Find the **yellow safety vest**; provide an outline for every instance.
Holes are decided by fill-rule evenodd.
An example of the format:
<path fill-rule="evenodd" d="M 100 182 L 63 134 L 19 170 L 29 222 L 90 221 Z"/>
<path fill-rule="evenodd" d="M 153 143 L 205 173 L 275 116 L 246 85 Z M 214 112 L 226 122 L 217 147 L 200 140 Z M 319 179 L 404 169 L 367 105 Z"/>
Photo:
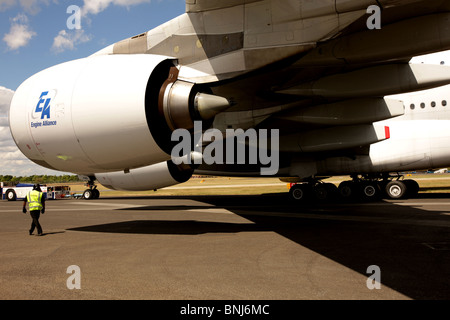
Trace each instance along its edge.
<path fill-rule="evenodd" d="M 34 191 L 30 191 L 27 195 L 27 199 L 29 206 L 29 210 L 32 211 L 41 210 L 43 209 L 42 200 L 43 193 L 36 190 L 32 190 Z"/>

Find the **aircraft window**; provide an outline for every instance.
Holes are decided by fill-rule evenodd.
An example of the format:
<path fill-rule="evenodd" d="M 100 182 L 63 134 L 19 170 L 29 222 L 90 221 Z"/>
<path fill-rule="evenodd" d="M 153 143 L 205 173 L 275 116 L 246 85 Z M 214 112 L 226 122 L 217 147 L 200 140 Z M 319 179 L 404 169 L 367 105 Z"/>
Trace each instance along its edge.
<path fill-rule="evenodd" d="M 421 103 L 420 106 L 423 110 L 425 107 L 425 103 Z"/>
<path fill-rule="evenodd" d="M 410 107 L 411 110 L 414 110 L 415 108 L 415 104 L 411 104 Z"/>
<path fill-rule="evenodd" d="M 434 102 L 431 102 L 431 107 L 434 107 L 432 108 L 436 107 L 436 102 L 432 101 Z"/>
<path fill-rule="evenodd" d="M 445 100 L 442 101 L 442 106 L 445 106 L 443 107 L 447 106 L 447 101 Z"/>

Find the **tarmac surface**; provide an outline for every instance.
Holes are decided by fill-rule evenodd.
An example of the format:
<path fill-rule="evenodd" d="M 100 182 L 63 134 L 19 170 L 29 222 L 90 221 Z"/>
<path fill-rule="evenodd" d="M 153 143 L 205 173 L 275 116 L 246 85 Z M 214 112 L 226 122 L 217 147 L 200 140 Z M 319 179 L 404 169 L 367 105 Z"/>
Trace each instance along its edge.
<path fill-rule="evenodd" d="M 32 299 L 69 300 L 127 299 L 164 300 L 382 300 L 436 299 L 445 300 L 450 299 L 450 194 L 420 195 L 419 199 L 368 203 L 307 205 L 301 206 L 288 201 L 287 194 L 270 194 L 261 196 L 234 196 L 146 197 L 103 198 L 96 200 L 51 200 L 47 202 L 47 210 L 40 220 L 45 235 L 40 237 L 27 235 L 32 219 L 21 212 L 22 202 L 0 201 L 0 296 L 2 300 Z M 379 279 L 380 289 L 374 288 L 372 279 Z M 68 289 L 76 285 L 81 289 Z"/>

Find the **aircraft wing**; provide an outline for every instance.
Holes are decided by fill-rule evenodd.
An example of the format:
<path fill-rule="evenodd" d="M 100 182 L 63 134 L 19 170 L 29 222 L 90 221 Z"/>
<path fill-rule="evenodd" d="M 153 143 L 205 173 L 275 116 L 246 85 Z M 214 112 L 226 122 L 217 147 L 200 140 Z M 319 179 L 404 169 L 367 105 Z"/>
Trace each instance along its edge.
<path fill-rule="evenodd" d="M 199 12 L 227 8 L 239 5 L 252 3 L 260 1 L 262 0 L 186 0 L 186 12 Z"/>

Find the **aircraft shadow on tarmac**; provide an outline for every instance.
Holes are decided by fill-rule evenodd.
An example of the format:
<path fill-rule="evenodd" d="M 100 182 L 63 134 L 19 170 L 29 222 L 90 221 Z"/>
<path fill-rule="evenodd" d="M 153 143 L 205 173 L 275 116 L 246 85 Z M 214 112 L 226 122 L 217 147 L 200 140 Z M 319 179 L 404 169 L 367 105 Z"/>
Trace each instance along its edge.
<path fill-rule="evenodd" d="M 67 230 L 78 231 L 103 232 L 112 233 L 152 234 L 191 235 L 196 235 L 210 233 L 232 233 L 245 232 L 268 231 L 267 229 L 263 230 L 258 226 L 252 223 L 246 224 L 223 223 L 217 222 L 207 222 L 188 220 L 169 221 L 151 220 L 134 220 L 136 221 L 131 221 L 107 224 L 92 226 L 72 228 Z"/>
<path fill-rule="evenodd" d="M 57 234 L 65 233 L 65 231 L 59 231 L 55 232 L 44 232 L 43 231 L 42 236 L 45 236 Z"/>
<path fill-rule="evenodd" d="M 445 300 L 450 299 L 450 216 L 434 211 L 432 212 L 411 206 L 383 202 L 366 205 L 362 204 L 314 205 L 299 206 L 285 200 L 285 194 L 272 194 L 260 196 L 227 196 L 151 197 L 147 199 L 189 199 L 212 205 L 216 208 L 223 208 L 250 221 L 250 223 L 235 223 L 206 222 L 185 220 L 179 221 L 141 220 L 74 228 L 69 230 L 97 232 L 194 235 L 208 233 L 228 233 L 273 231 L 319 254 L 351 269 L 367 277 L 371 275 L 366 269 L 373 264 L 379 266 L 381 271 L 381 283 L 413 299 L 434 299 Z M 119 210 L 183 210 L 212 208 L 203 206 L 147 206 Z M 423 199 L 438 199 L 445 198 L 443 194 L 419 195 Z M 444 195 L 449 198 L 449 193 Z"/>

